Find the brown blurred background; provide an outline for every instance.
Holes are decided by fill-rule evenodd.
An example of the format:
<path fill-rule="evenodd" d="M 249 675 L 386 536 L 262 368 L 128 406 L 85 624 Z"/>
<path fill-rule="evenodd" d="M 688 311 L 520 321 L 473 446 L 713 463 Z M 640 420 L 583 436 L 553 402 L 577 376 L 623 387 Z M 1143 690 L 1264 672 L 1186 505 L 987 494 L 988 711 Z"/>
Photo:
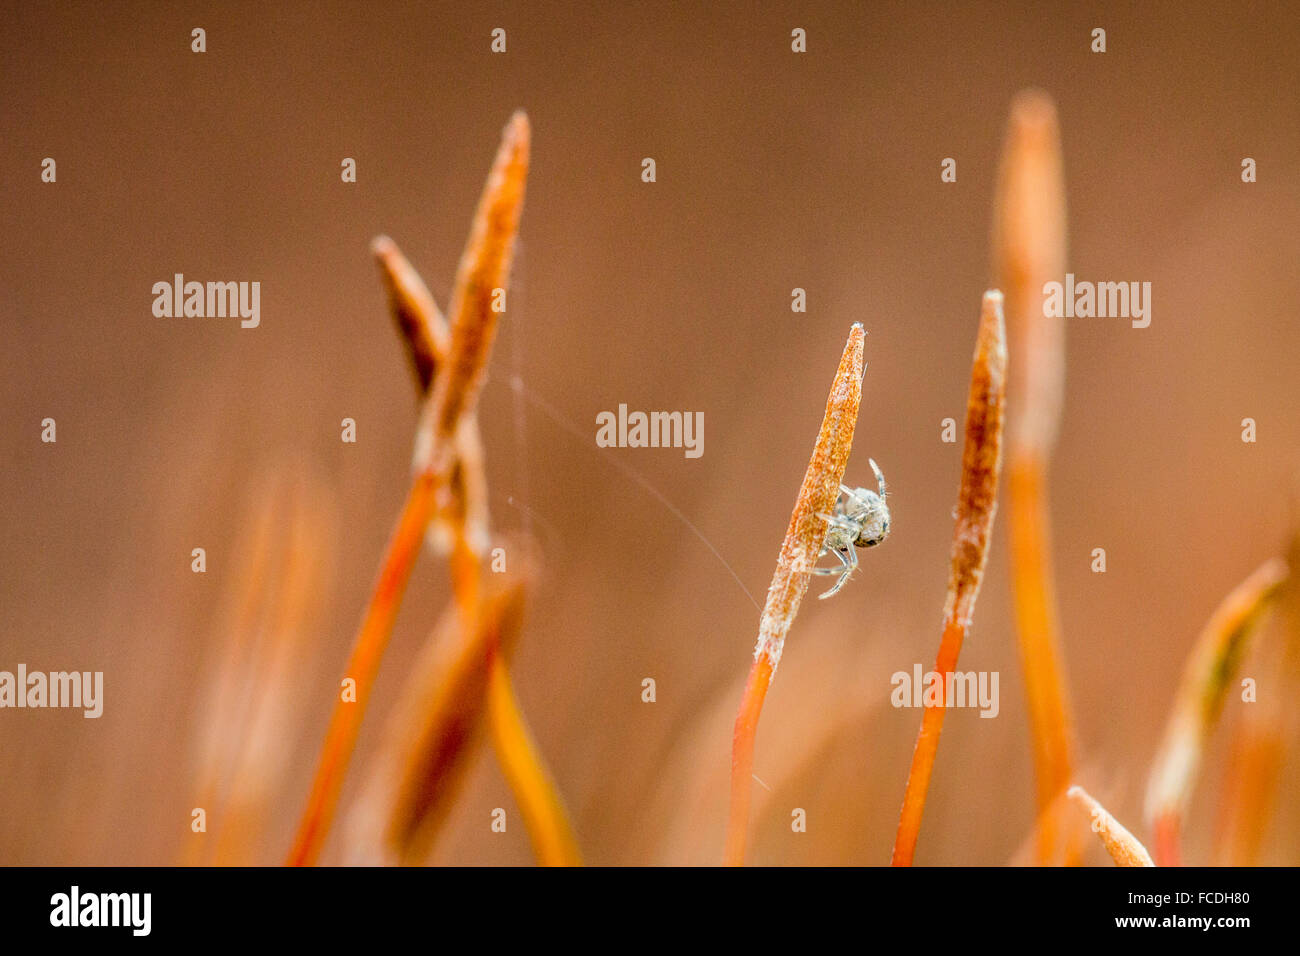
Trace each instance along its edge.
<path fill-rule="evenodd" d="M 394 236 L 444 305 L 474 205 L 507 117 L 522 106 L 534 125 L 533 158 L 513 291 L 481 411 L 496 528 L 532 527 L 547 561 L 512 673 L 591 863 L 714 863 L 720 858 L 731 721 L 756 634 L 757 609 L 699 538 L 607 459 L 635 468 L 695 524 L 761 601 L 850 323 L 865 323 L 869 364 L 850 480 L 867 484 L 873 456 L 891 484 L 895 533 L 832 602 L 806 601 L 759 727 L 753 860 L 760 863 L 886 863 L 920 712 L 889 707 L 889 674 L 932 660 L 938 641 L 960 447 L 939 441 L 941 419 L 962 416 L 980 295 L 989 280 L 989 212 L 1009 99 L 1024 86 L 1043 86 L 1059 103 L 1068 191 L 1071 268 L 1080 279 L 1151 281 L 1154 321 L 1142 331 L 1117 318 L 1070 320 L 1066 410 L 1052 481 L 1060 601 L 1085 784 L 1140 836 L 1142 787 L 1187 649 L 1218 599 L 1285 540 L 1300 444 L 1296 402 L 1300 116 L 1300 15 L 1291 4 L 714 4 L 195 4 L 188 6 L 7 4 L 0 53 L 2 486 L 0 669 L 104 670 L 105 716 L 50 710 L 0 711 L 0 863 L 142 864 L 178 861 L 188 835 L 213 690 L 252 563 L 245 546 L 267 501 L 305 501 L 319 562 L 301 616 L 307 651 L 285 686 L 275 737 L 285 756 L 255 861 L 281 860 L 303 801 L 341 670 L 407 482 L 416 408 L 412 380 L 366 245 L 379 232 Z M 1029 747 L 1001 526 L 962 668 L 1001 671 L 1001 715 L 950 714 L 919 844 L 919 864 L 999 864 L 1015 858 L 1034 821 Z M 343 799 L 345 814 L 403 676 L 448 598 L 445 570 L 426 556 L 414 574 Z M 490 809 L 515 805 L 485 750 L 431 860 L 440 863 L 529 863 L 524 827 L 490 833 Z M 151 285 L 178 272 L 197 280 L 261 280 L 261 328 L 241 331 L 236 320 L 153 318 Z M 705 412 L 704 452 L 595 448 L 595 415 L 618 407 Z M 1240 704 L 1231 698 L 1190 815 L 1187 860 L 1208 862 L 1227 735 Z M 1297 768 L 1290 759 L 1266 862 L 1295 863 Z M 581 429 L 581 441 L 510 392 L 512 374 Z M 1089 572 L 1092 548 L 1107 548 L 1109 572 Z M 790 52 L 791 28 L 807 29 L 808 54 Z M 342 158 L 357 159 L 359 183 L 340 183 Z M 790 312 L 791 288 L 807 289 L 808 314 Z M 1089 52 L 1090 29 L 1107 29 L 1107 53 Z M 58 420 L 58 444 L 39 442 L 45 416 Z M 338 440 L 344 416 L 359 423 L 355 446 Z M 207 548 L 208 573 L 190 573 L 193 547 Z M 807 810 L 808 833 L 790 833 L 791 808 Z M 508 30 L 508 54 L 488 51 L 496 26 Z M 190 53 L 191 28 L 207 30 L 207 53 Z M 940 183 L 942 158 L 957 159 L 958 182 Z M 1258 160 L 1258 184 L 1240 182 L 1245 156 Z M 39 181 L 45 156 L 57 159 L 57 185 Z M 1240 442 L 1242 418 L 1258 421 L 1258 443 Z M 641 703 L 642 678 L 658 681 L 658 703 Z M 640 182 L 645 156 L 656 158 L 658 182 Z"/>

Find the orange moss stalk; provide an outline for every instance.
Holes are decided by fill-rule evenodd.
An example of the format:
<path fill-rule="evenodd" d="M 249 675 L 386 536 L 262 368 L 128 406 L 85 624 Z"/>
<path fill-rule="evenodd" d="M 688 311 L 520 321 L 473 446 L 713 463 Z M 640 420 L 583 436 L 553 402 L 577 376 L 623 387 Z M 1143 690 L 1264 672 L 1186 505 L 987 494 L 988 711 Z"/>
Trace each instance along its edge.
<path fill-rule="evenodd" d="M 446 320 L 421 277 L 390 237 L 381 235 L 371 242 L 371 251 L 376 259 L 394 318 L 408 352 L 420 396 L 427 393 L 440 365 L 445 363 L 450 345 L 450 333 Z"/>
<path fill-rule="evenodd" d="M 1146 849 L 1138 839 L 1124 827 L 1097 801 L 1081 787 L 1076 785 L 1067 790 L 1068 796 L 1089 813 L 1092 819 L 1092 828 L 1099 836 L 1115 863 L 1121 867 L 1151 867 L 1155 865 Z"/>
<path fill-rule="evenodd" d="M 380 236 L 373 245 L 399 328 L 403 332 L 422 392 L 447 379 L 454 384 L 440 386 L 450 395 L 476 395 L 486 369 L 486 361 L 452 361 L 450 356 L 488 356 L 500 316 L 494 300 L 507 283 L 528 165 L 529 130 L 525 114 L 517 113 L 509 124 L 478 210 L 473 231 L 459 267 L 452 302 L 455 321 L 449 329 L 422 280 L 390 240 Z M 449 555 L 454 589 L 467 629 L 478 610 L 479 562 L 488 544 L 487 491 L 482 446 L 472 400 L 463 406 L 450 443 L 446 429 L 455 412 L 440 408 L 437 393 L 427 399 L 414 463 L 418 470 L 444 473 L 450 492 L 432 521 L 431 540 L 438 552 Z M 498 759 L 517 799 L 539 861 L 544 865 L 578 865 L 581 860 L 564 805 L 531 736 L 511 682 L 503 653 L 491 652 L 488 657 L 488 714 Z"/>
<path fill-rule="evenodd" d="M 1009 343 L 1018 360 L 1009 371 L 1007 442 L 1008 465 L 1014 457 L 1037 457 L 1044 468 L 1057 439 L 1064 396 L 1065 340 L 1064 318 L 1044 316 L 1042 286 L 1048 281 L 1064 281 L 1066 254 L 1066 218 L 1064 176 L 1057 116 L 1052 98 L 1042 91 L 1028 89 L 1014 98 L 1002 152 L 991 237 L 994 272 L 1004 295 Z"/>
<path fill-rule="evenodd" d="M 377 261 L 396 324 L 407 347 L 420 399 L 425 400 L 439 369 L 447 366 L 451 333 L 447 322 L 421 277 L 390 238 L 381 235 L 372 242 L 371 249 Z M 449 480 L 450 501 L 442 511 L 434 516 L 430 529 L 430 542 L 439 555 L 449 555 L 454 545 L 457 524 L 464 524 L 470 545 L 481 555 L 488 546 L 489 511 L 482 443 L 476 414 L 467 410 L 462 416 L 455 438 L 456 461 Z"/>
<path fill-rule="evenodd" d="M 1264 563 L 1224 599 L 1206 624 L 1185 665 L 1166 732 L 1155 757 L 1148 784 L 1145 813 L 1155 837 L 1155 859 L 1162 866 L 1179 865 L 1181 825 L 1192 794 L 1204 748 L 1220 714 L 1227 693 L 1259 621 L 1289 575 L 1285 561 L 1275 558 Z"/>
<path fill-rule="evenodd" d="M 336 540 L 328 497 L 314 481 L 283 465 L 273 470 L 254 495 L 255 520 L 236 546 L 240 573 L 231 593 L 231 607 L 214 669 L 219 675 L 211 698 L 204 708 L 204 740 L 197 767 L 197 806 L 206 809 L 207 832 L 190 835 L 182 862 L 192 865 L 255 865 L 266 862 L 261 835 L 282 782 L 299 727 L 299 714 L 288 704 L 295 681 L 311 657 L 310 639 L 320 594 L 327 589 Z"/>
<path fill-rule="evenodd" d="M 504 129 L 502 141 L 478 206 L 456 281 L 446 368 L 441 368 L 425 402 L 416 442 L 416 472 L 344 674 L 356 681 L 356 701 L 337 701 L 306 807 L 287 862 L 291 865 L 311 865 L 318 858 L 335 811 L 343 779 L 355 745 L 373 682 L 413 565 L 432 516 L 453 522 L 457 504 L 452 484 L 459 459 L 457 437 L 467 416 L 474 414 L 499 319 L 493 305 L 507 285 L 515 235 L 523 203 L 529 153 L 529 126 L 526 116 L 518 111 Z M 404 330 L 417 324 L 399 320 Z"/>
<path fill-rule="evenodd" d="M 485 662 L 487 669 L 486 702 L 489 729 L 496 756 L 523 816 L 538 863 L 544 866 L 580 866 L 582 861 L 566 808 L 529 729 L 509 676 L 505 651 L 498 640 L 487 641 Z M 482 565 L 464 535 L 462 525 L 451 558 L 453 585 L 466 626 L 480 626 L 475 616 L 481 613 L 478 597 L 481 590 Z"/>
<path fill-rule="evenodd" d="M 1007 358 L 1001 292 L 989 291 L 984 294 L 968 400 L 963 461 L 956 516 L 943 634 L 934 669 L 943 681 L 943 698 L 937 706 L 926 706 L 909 773 L 892 858 L 893 866 L 911 866 L 945 713 L 948 688 L 973 611 L 983 577 L 996 507 L 997 489 L 1001 465 Z"/>
<path fill-rule="evenodd" d="M 487 653 L 489 679 L 486 684 L 489 719 L 498 760 L 519 804 L 539 862 L 543 865 L 581 865 L 581 858 L 564 805 L 530 733 L 511 682 L 503 653 Z M 449 556 L 454 590 L 467 630 L 478 610 L 479 562 L 488 544 L 487 488 L 481 439 L 472 407 L 464 410 L 454 437 L 455 459 L 449 476 L 450 498 L 433 520 L 430 538 L 438 551 Z M 470 241 L 476 257 L 463 259 L 458 285 L 474 283 L 486 288 L 493 281 L 504 282 L 513 234 L 522 187 L 519 150 L 526 147 L 528 128 L 519 126 L 521 113 L 507 130 L 507 136 L 479 212 L 479 220 L 495 223 L 491 228 L 477 229 Z M 408 339 L 408 350 L 423 392 L 447 363 L 449 330 L 425 284 L 391 241 L 382 236 L 373 244 L 399 328 Z M 462 301 L 479 311 L 478 323 L 492 324 L 496 315 L 489 300 L 467 296 Z M 475 335 L 472 340 L 480 343 L 490 335 Z M 428 449 L 417 450 L 417 467 L 421 457 Z M 477 373 L 461 368 L 471 378 Z"/>
<path fill-rule="evenodd" d="M 455 461 L 453 439 L 465 411 L 475 408 L 499 324 L 498 302 L 503 302 L 513 256 L 514 243 L 524 198 L 529 161 L 530 128 L 524 112 L 516 112 L 504 130 L 502 142 L 475 215 L 471 233 L 459 265 L 450 307 L 451 320 L 449 358 L 433 385 L 422 416 L 415 457 L 416 469 L 445 478 Z"/>
<path fill-rule="evenodd" d="M 730 808 L 724 855 L 725 865 L 743 866 L 751 795 L 754 742 L 761 706 L 780 660 L 786 638 L 808 586 L 825 537 L 826 521 L 817 515 L 831 513 L 838 498 L 852 444 L 860 403 L 864 367 L 864 330 L 859 323 L 852 327 L 830 391 L 824 417 L 790 520 L 761 617 L 754 661 L 734 727 L 730 793 Z"/>
<path fill-rule="evenodd" d="M 426 859 L 457 795 L 483 721 L 492 658 L 508 655 L 520 635 L 526 594 L 535 579 L 534 565 L 525 553 L 516 554 L 507 573 L 493 576 L 471 623 L 458 611 L 448 612 L 431 635 L 400 694 L 385 729 L 380 749 L 363 791 L 351 813 L 349 832 L 351 862 L 367 864 L 386 863 L 417 865 Z"/>
<path fill-rule="evenodd" d="M 1042 288 L 1047 281 L 1063 281 L 1066 253 L 1066 222 L 1063 172 L 1056 112 L 1051 98 L 1039 91 L 1025 91 L 1014 100 L 1003 152 L 992 237 L 995 283 L 1004 290 L 1011 351 L 1017 357 L 1010 372 L 1008 442 L 1008 499 L 1012 577 L 1017 626 L 1028 701 L 1039 818 L 1037 856 L 1039 864 L 1078 863 L 1079 843 L 1068 836 L 1062 841 L 1055 816 L 1061 795 L 1072 778 L 1073 725 L 1065 678 L 1051 558 L 1051 529 L 1047 487 L 1048 465 L 1058 431 L 1064 392 L 1065 340 L 1064 319 L 1044 316 Z"/>
<path fill-rule="evenodd" d="M 1260 641 L 1270 653 L 1260 662 L 1264 677 L 1276 683 L 1276 689 L 1261 696 L 1257 702 L 1243 710 L 1234 736 L 1231 753 L 1221 778 L 1222 802 L 1215 851 L 1215 866 L 1257 866 L 1267 829 L 1275 812 L 1284 759 L 1295 739 L 1300 721 L 1291 703 L 1300 696 L 1300 582 L 1290 574 L 1278 597 L 1282 619 L 1280 627 L 1261 635 Z M 1286 559 L 1290 568 L 1300 568 L 1300 532 L 1293 533 Z"/>
<path fill-rule="evenodd" d="M 228 595 L 231 608 L 216 672 L 218 677 L 204 708 L 204 723 L 197 753 L 195 806 L 204 808 L 212 819 L 208 829 L 213 832 L 224 815 L 223 783 L 229 778 L 244 743 L 245 698 L 249 695 L 247 675 L 253 672 L 256 650 L 267 624 L 268 582 L 275 581 L 275 548 L 283 532 L 276 525 L 276 518 L 282 507 L 277 488 L 270 486 L 260 491 L 256 513 L 236 544 L 237 561 L 232 565 L 242 571 Z M 211 865 L 215 846 L 207 831 L 188 836 L 180 861 L 185 866 Z"/>
<path fill-rule="evenodd" d="M 253 696 L 243 702 L 246 718 L 240 757 L 229 778 L 227 820 L 215 836 L 218 865 L 242 865 L 265 862 L 266 848 L 261 838 L 266 821 L 272 817 L 275 801 L 301 726 L 290 702 L 295 685 L 313 651 L 314 609 L 322 593 L 328 590 L 334 547 L 333 524 L 325 496 L 312 482 L 297 478 L 290 485 L 285 546 L 278 569 L 268 645 L 260 648 L 253 668 Z"/>
<path fill-rule="evenodd" d="M 1279 708 L 1271 707 L 1261 713 L 1262 701 L 1246 710 L 1221 778 L 1223 798 L 1215 849 L 1215 866 L 1257 866 L 1266 830 L 1275 808 L 1278 785 L 1287 748 L 1281 727 L 1286 718 Z"/>
<path fill-rule="evenodd" d="M 512 686 L 503 654 L 494 649 L 490 661 L 487 703 L 490 731 L 498 761 L 514 795 L 529 834 L 537 862 L 543 866 L 581 866 L 582 860 L 566 809 L 526 723 Z"/>
<path fill-rule="evenodd" d="M 336 702 L 306 806 L 286 865 L 314 865 L 318 858 L 335 811 L 344 776 L 354 748 L 374 680 L 431 514 L 433 482 L 430 477 L 420 476 L 411 488 L 390 542 L 344 674 L 355 681 L 355 700 Z"/>

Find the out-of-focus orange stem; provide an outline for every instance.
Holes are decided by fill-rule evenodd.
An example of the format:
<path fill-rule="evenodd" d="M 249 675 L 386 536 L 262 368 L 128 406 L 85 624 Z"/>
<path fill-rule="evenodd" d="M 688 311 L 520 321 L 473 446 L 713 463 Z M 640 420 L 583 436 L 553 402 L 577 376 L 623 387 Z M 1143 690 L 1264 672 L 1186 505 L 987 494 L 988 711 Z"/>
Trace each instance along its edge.
<path fill-rule="evenodd" d="M 1162 867 L 1176 867 L 1181 865 L 1180 847 L 1180 832 L 1179 817 L 1175 814 L 1171 813 L 1158 818 L 1154 825 L 1154 855 L 1158 865 Z"/>
<path fill-rule="evenodd" d="M 1064 395 L 1065 327 L 1062 317 L 1045 314 L 1042 291 L 1046 282 L 1063 278 L 1066 267 L 1066 209 L 1064 175 L 1058 119 L 1052 99 L 1040 90 L 1025 90 L 1013 100 L 1003 151 L 992 231 L 994 273 L 1007 295 L 1007 320 L 1013 359 L 1009 396 L 1013 407 L 1008 428 L 1008 492 L 1011 528 L 1011 564 L 1018 635 L 1028 701 L 1038 813 L 1035 851 L 1038 864 L 1079 863 L 1081 844 L 1077 813 L 1061 819 L 1064 795 L 1071 782 L 1072 730 L 1063 673 L 1060 631 L 1053 588 L 1046 475 L 1049 458 L 1059 430 Z"/>
<path fill-rule="evenodd" d="M 582 866 L 581 855 L 559 792 L 545 767 L 535 742 L 525 722 L 507 670 L 505 659 L 498 649 L 493 649 L 490 663 L 487 706 L 491 735 L 498 760 L 518 804 L 531 840 L 535 857 L 541 866 Z"/>
<path fill-rule="evenodd" d="M 1215 851 L 1215 866 L 1256 866 L 1268 827 L 1275 808 L 1280 771 L 1286 756 L 1285 736 L 1286 712 L 1284 707 L 1275 705 L 1261 714 L 1260 703 L 1254 704 L 1242 716 L 1222 778 L 1222 801 Z"/>
<path fill-rule="evenodd" d="M 488 651 L 487 715 L 491 738 L 500 765 L 518 805 L 539 864 L 545 866 L 582 866 L 582 859 L 563 801 L 528 727 L 511 681 L 503 649 L 495 641 Z M 471 617 L 481 613 L 479 597 L 482 583 L 482 565 L 469 540 L 463 522 L 459 522 L 450 561 L 453 587 L 460 612 L 472 628 Z"/>
<path fill-rule="evenodd" d="M 729 817 L 724 858 L 724 864 L 730 866 L 742 866 L 744 862 L 751 797 L 753 759 L 757 726 L 767 691 L 771 683 L 774 670 L 769 656 L 761 652 L 755 659 L 751 668 L 734 728 Z"/>
<path fill-rule="evenodd" d="M 418 476 L 413 483 L 386 552 L 384 560 L 345 672 L 355 683 L 355 702 L 344 701 L 341 696 L 336 702 L 307 804 L 286 864 L 294 866 L 313 865 L 318 859 L 336 808 L 344 777 L 354 749 L 379 664 L 391 634 L 393 624 L 429 521 L 434 483 L 431 476 Z"/>
<path fill-rule="evenodd" d="M 1155 755 L 1148 783 L 1145 815 L 1155 833 L 1156 863 L 1162 866 L 1177 865 L 1179 839 L 1205 750 L 1241 662 L 1247 658 L 1254 633 L 1291 574 L 1287 562 L 1276 557 L 1263 563 L 1220 602 L 1199 636 L 1185 664 L 1165 734 Z"/>
<path fill-rule="evenodd" d="M 1036 858 L 1040 865 L 1065 861 L 1067 865 L 1078 865 L 1081 851 L 1073 830 L 1068 831 L 1063 854 L 1059 842 L 1058 799 L 1071 783 L 1073 733 L 1064 675 L 1051 565 L 1050 522 L 1045 499 L 1045 467 L 1036 456 L 1013 457 L 1008 469 L 1008 499 L 1014 598 L 1029 713 L 1034 760 L 1037 808 L 1040 815 Z"/>
<path fill-rule="evenodd" d="M 939 705 L 925 707 L 906 786 L 903 805 L 891 862 L 892 866 L 911 866 L 920 829 L 929 782 L 932 772 L 945 714 L 948 683 L 954 673 L 966 628 L 957 620 L 950 619 L 946 622 L 934 670 L 942 679 L 942 696 Z"/>

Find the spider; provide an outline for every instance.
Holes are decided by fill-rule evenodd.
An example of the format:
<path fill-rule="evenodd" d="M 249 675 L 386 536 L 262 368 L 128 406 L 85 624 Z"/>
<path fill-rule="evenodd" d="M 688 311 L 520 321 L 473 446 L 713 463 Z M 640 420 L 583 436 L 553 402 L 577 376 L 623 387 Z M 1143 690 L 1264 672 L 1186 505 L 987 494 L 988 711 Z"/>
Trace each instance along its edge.
<path fill-rule="evenodd" d="M 873 459 L 869 461 L 878 483 L 878 491 L 862 488 L 852 489 L 845 485 L 840 486 L 842 495 L 836 500 L 833 515 L 818 514 L 827 522 L 826 534 L 819 558 L 832 553 L 839 561 L 841 566 L 833 568 L 813 568 L 813 574 L 838 574 L 839 578 L 831 589 L 818 596 L 821 600 L 836 594 L 847 581 L 858 564 L 855 548 L 871 547 L 882 543 L 890 532 L 890 516 L 886 500 L 886 485 L 883 475 Z"/>

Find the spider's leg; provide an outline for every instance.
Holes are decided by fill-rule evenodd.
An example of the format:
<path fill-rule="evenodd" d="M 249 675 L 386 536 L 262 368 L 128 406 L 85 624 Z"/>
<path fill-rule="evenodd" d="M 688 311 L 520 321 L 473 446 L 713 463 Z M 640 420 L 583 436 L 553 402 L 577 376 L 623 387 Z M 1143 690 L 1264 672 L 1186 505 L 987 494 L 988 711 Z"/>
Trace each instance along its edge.
<path fill-rule="evenodd" d="M 845 552 L 837 549 L 828 549 L 824 547 L 819 555 L 819 559 L 829 553 L 834 555 L 840 560 L 840 566 L 831 568 L 813 568 L 811 573 L 824 575 L 831 574 L 843 574 L 847 570 L 851 571 L 853 566 L 856 562 L 856 555 L 850 550 L 847 557 Z"/>
<path fill-rule="evenodd" d="M 880 497 L 884 499 L 886 495 L 886 485 L 885 480 L 881 471 L 873 459 L 869 459 L 869 463 L 877 479 Z"/>
<path fill-rule="evenodd" d="M 842 563 L 838 580 L 829 590 L 819 595 L 819 599 L 825 599 L 837 593 L 849 579 L 858 564 L 855 552 L 850 547 L 847 556 L 839 551 L 834 552 L 840 559 Z M 826 569 L 827 573 L 833 573 L 832 569 Z"/>
<path fill-rule="evenodd" d="M 825 592 L 819 595 L 819 599 L 825 599 L 830 597 L 837 593 L 847 581 L 849 573 L 846 569 L 833 586 Z"/>

